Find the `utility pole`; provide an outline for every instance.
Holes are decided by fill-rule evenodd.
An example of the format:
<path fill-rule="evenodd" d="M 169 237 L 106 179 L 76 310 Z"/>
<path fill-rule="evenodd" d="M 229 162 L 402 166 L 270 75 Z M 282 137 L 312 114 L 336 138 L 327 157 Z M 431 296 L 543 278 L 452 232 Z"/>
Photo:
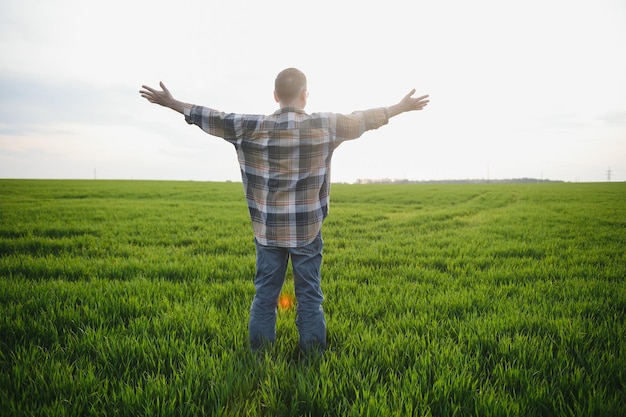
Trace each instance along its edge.
<path fill-rule="evenodd" d="M 611 176 L 612 172 L 610 166 L 607 171 L 607 182 L 611 182 Z"/>

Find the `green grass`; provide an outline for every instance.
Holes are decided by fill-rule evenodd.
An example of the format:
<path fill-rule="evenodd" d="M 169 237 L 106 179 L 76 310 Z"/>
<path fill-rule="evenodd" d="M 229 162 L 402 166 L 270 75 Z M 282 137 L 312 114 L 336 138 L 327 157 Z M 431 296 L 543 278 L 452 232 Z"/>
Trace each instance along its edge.
<path fill-rule="evenodd" d="M 253 294 L 254 244 L 241 184 L 131 181 L 48 181 L 0 180 L 0 416 L 198 416 L 202 415 L 457 416 L 626 416 L 626 337 L 626 184 L 333 185 L 330 215 L 324 226 L 325 253 L 322 273 L 328 329 L 328 349 L 322 358 L 302 358 L 298 355 L 294 310 L 279 311 L 277 344 L 260 356 L 251 353 L 247 344 L 247 315 Z M 289 273 L 285 291 L 293 293 L 293 279 Z"/>

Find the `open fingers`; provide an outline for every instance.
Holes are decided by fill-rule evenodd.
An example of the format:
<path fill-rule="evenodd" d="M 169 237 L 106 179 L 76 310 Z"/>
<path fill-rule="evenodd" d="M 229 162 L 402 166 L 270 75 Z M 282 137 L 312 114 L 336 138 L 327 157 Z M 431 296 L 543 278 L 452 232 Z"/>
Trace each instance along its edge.
<path fill-rule="evenodd" d="M 142 89 L 139 92 L 141 96 L 145 98 L 150 100 L 151 99 L 156 95 L 156 91 L 150 87 L 145 85 L 142 85 Z"/>
<path fill-rule="evenodd" d="M 430 96 L 426 95 L 424 95 L 419 97 L 411 99 L 413 104 L 413 108 L 416 110 L 420 110 L 424 108 L 429 102 L 428 97 Z"/>
<path fill-rule="evenodd" d="M 153 103 L 160 103 L 162 97 L 169 95 L 169 91 L 166 89 L 164 84 L 160 81 L 160 85 L 163 90 L 163 92 L 146 85 L 142 85 L 142 90 L 139 91 L 140 95 L 144 98 Z"/>
<path fill-rule="evenodd" d="M 147 99 L 149 100 L 153 100 L 155 97 L 155 93 L 151 91 L 147 90 L 140 90 L 139 92 L 142 97 Z"/>
<path fill-rule="evenodd" d="M 424 95 L 416 98 L 413 98 L 412 100 L 417 103 L 423 103 L 425 104 L 429 102 L 428 97 L 430 96 L 428 95 Z"/>

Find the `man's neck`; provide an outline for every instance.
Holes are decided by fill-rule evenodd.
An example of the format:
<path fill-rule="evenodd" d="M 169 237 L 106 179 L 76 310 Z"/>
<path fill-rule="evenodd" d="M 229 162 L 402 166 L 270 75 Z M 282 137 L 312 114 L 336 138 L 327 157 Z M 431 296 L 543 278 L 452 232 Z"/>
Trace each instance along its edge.
<path fill-rule="evenodd" d="M 307 103 L 304 103 L 300 100 L 294 100 L 294 101 L 286 103 L 280 102 L 279 104 L 281 108 L 286 108 L 286 107 L 298 109 L 303 111 L 306 104 Z"/>

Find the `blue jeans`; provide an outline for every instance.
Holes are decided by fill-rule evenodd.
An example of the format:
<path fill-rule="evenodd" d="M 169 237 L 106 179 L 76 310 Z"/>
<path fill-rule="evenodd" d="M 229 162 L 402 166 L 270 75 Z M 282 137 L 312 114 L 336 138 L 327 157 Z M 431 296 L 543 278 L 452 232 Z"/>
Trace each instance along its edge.
<path fill-rule="evenodd" d="M 249 328 L 249 336 L 252 349 L 258 349 L 265 343 L 274 343 L 276 338 L 276 327 L 277 305 L 286 274 L 288 262 L 290 256 L 294 275 L 294 284 L 297 301 L 297 313 L 296 324 L 299 334 L 299 345 L 302 350 L 320 349 L 324 350 L 326 346 L 326 323 L 322 306 L 324 298 L 320 285 L 320 270 L 322 258 L 323 241 L 320 232 L 313 242 L 308 245 L 297 248 L 287 248 L 264 246 L 260 244 L 255 240 L 257 253 L 256 262 L 256 272 L 254 283 L 256 291 L 250 311 Z"/>

